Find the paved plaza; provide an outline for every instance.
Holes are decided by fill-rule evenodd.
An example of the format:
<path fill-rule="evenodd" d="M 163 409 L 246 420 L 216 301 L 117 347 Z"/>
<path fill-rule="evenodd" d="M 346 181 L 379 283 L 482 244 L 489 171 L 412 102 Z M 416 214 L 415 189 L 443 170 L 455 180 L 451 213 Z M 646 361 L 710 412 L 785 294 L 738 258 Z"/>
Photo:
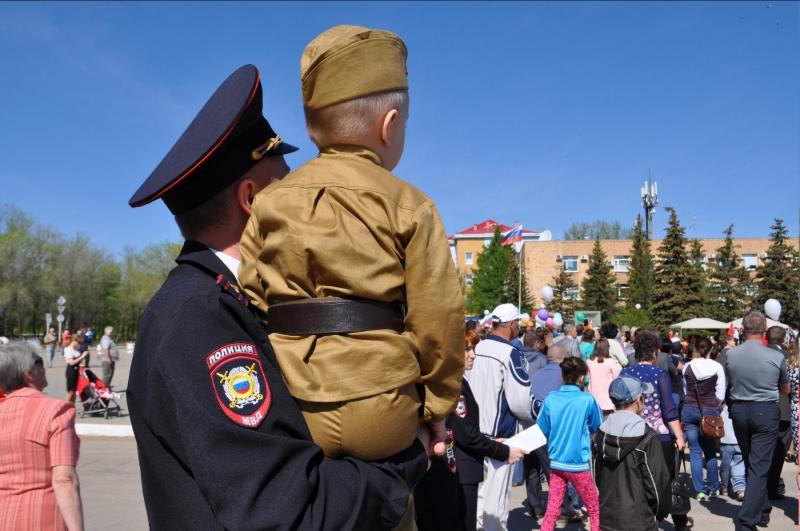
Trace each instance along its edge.
<path fill-rule="evenodd" d="M 87 527 L 88 531 L 111 529 L 118 531 L 147 530 L 146 516 L 142 499 L 135 443 L 133 437 L 94 437 L 82 436 L 81 455 L 78 468 Z M 701 531 L 725 531 L 733 529 L 732 519 L 740 504 L 723 496 L 703 503 L 693 501 L 691 514 L 695 522 L 694 529 Z M 787 487 L 787 497 L 775 503 L 768 531 L 793 531 L 798 529 L 798 491 L 794 475 L 797 466 L 788 464 L 784 468 L 783 477 Z M 540 528 L 527 515 L 521 504 L 525 494 L 524 487 L 513 487 L 511 495 L 511 511 L 509 522 L 509 531 L 528 531 Z M 57 359 L 57 364 L 48 371 L 49 388 L 45 391 L 52 396 L 63 397 L 65 385 L 63 361 Z M 99 418 L 78 420 L 79 428 L 84 430 L 96 426 L 123 426 L 129 423 L 127 416 L 106 419 Z M 112 385 L 118 389 L 125 389 L 131 357 L 121 349 L 122 360 L 118 364 Z M 100 374 L 99 361 L 94 354 L 90 366 Z M 565 528 L 571 530 L 583 529 L 581 525 L 573 524 Z M 674 529 L 670 524 L 663 523 L 660 529 L 667 530 Z"/>

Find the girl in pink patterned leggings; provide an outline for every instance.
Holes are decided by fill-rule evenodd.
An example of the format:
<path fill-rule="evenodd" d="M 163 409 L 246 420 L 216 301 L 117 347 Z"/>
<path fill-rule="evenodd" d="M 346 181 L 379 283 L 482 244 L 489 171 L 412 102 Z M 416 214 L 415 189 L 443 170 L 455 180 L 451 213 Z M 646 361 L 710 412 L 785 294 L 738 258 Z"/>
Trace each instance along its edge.
<path fill-rule="evenodd" d="M 583 382 L 588 371 L 587 365 L 581 358 L 569 357 L 560 363 L 564 384 L 558 391 L 551 392 L 546 398 L 537 421 L 538 426 L 548 438 L 548 452 L 551 463 L 551 470 L 547 510 L 541 526 L 541 531 L 553 531 L 558 518 L 566 489 L 567 482 L 572 482 L 588 509 L 590 531 L 600 531 L 599 505 L 598 494 L 590 469 L 591 449 L 591 434 L 597 431 L 603 418 L 600 409 L 591 393 L 583 392 Z"/>

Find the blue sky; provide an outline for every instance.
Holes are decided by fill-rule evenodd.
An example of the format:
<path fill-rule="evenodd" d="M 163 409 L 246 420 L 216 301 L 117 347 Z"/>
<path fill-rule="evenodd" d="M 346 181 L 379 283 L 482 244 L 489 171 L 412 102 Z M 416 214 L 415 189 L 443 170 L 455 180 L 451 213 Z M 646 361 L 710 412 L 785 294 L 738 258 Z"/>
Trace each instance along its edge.
<path fill-rule="evenodd" d="M 662 206 L 675 206 L 684 225 L 697 221 L 689 236 L 716 237 L 732 222 L 738 237 L 765 236 L 774 216 L 786 218 L 792 234 L 797 234 L 800 191 L 800 41 L 798 4 L 785 2 L 681 3 L 389 3 L 0 3 L 0 55 L 4 82 L 0 86 L 0 203 L 10 203 L 66 233 L 84 232 L 115 254 L 125 247 L 180 238 L 163 203 L 131 210 L 126 203 L 216 87 L 234 68 L 249 62 L 261 68 L 267 118 L 284 139 L 302 148 L 287 159 L 294 168 L 317 154 L 304 130 L 299 81 L 299 57 L 306 42 L 331 25 L 350 23 L 394 30 L 408 42 L 412 103 L 405 156 L 395 171 L 435 199 L 449 234 L 488 218 L 552 231 L 557 239 L 572 222 L 605 219 L 630 223 L 640 210 L 639 189 L 650 168 L 659 185 Z M 662 236 L 667 215 L 660 209 L 655 217 L 656 237 Z"/>

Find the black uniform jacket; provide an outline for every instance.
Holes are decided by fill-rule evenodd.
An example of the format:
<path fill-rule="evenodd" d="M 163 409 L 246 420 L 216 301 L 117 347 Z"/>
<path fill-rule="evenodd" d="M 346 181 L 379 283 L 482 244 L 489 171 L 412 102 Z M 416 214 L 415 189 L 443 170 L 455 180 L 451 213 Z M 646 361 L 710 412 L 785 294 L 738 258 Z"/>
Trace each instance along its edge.
<path fill-rule="evenodd" d="M 305 421 L 283 382 L 273 351 L 257 319 L 237 296 L 233 274 L 205 245 L 187 241 L 166 281 L 148 305 L 142 317 L 128 386 L 128 403 L 137 443 L 145 502 L 150 526 L 154 529 L 208 530 L 299 529 L 306 530 L 391 529 L 406 511 L 410 487 L 424 475 L 428 461 L 420 442 L 386 462 L 369 464 L 351 459 L 328 460 L 311 440 Z"/>
<path fill-rule="evenodd" d="M 479 428 L 479 411 L 477 403 L 466 379 L 462 379 L 461 395 L 456 408 L 447 418 L 447 425 L 452 429 L 456 446 L 456 457 L 459 479 L 462 484 L 476 484 L 483 481 L 483 471 L 484 457 L 489 457 L 501 461 L 506 461 L 509 456 L 509 447 L 484 435 Z"/>

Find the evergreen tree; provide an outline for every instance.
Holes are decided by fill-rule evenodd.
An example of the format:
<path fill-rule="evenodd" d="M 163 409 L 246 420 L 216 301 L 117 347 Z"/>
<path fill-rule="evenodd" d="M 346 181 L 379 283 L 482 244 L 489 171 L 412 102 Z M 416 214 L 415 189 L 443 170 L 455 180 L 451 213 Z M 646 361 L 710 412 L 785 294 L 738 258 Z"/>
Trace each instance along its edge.
<path fill-rule="evenodd" d="M 695 238 L 690 240 L 689 257 L 690 262 L 693 267 L 693 273 L 688 280 L 689 290 L 694 293 L 698 294 L 697 300 L 693 308 L 694 316 L 699 317 L 703 317 L 707 316 L 709 312 L 711 296 L 709 290 L 704 262 L 704 250 L 699 239 Z"/>
<path fill-rule="evenodd" d="M 630 305 L 640 304 L 642 311 L 649 312 L 653 301 L 654 279 L 654 263 L 650 242 L 644 229 L 640 216 L 638 216 L 634 227 L 629 270 L 629 276 L 627 297 Z"/>
<path fill-rule="evenodd" d="M 602 320 L 607 322 L 613 319 L 616 305 L 616 298 L 615 277 L 606 255 L 601 246 L 599 239 L 596 239 L 593 248 L 588 271 L 582 285 L 583 291 L 583 306 L 588 309 L 602 311 Z"/>
<path fill-rule="evenodd" d="M 576 308 L 576 301 L 569 296 L 568 289 L 572 287 L 577 287 L 572 275 L 566 272 L 562 267 L 560 273 L 552 278 L 553 299 L 550 305 L 551 310 L 562 314 L 565 322 L 571 322 Z"/>
<path fill-rule="evenodd" d="M 767 258 L 764 265 L 760 267 L 757 276 L 757 282 L 756 307 L 761 310 L 766 300 L 773 298 L 779 301 L 782 307 L 781 321 L 796 328 L 800 326 L 800 275 L 797 251 L 788 244 L 788 230 L 781 219 L 777 218 L 771 228 L 770 239 L 771 243 L 767 251 Z"/>
<path fill-rule="evenodd" d="M 703 290 L 698 289 L 703 279 L 698 270 L 690 261 L 687 246 L 688 242 L 685 233 L 685 229 L 680 225 L 674 208 L 665 208 L 670 214 L 666 235 L 658 250 L 658 262 L 654 274 L 654 290 L 651 311 L 654 322 L 661 327 L 666 327 L 673 323 L 687 319 L 702 316 L 704 304 Z"/>
<path fill-rule="evenodd" d="M 467 308 L 473 315 L 482 315 L 485 309 L 491 310 L 499 304 L 504 303 L 518 304 L 520 283 L 519 276 L 519 264 L 513 248 L 502 244 L 502 236 L 500 229 L 496 226 L 492 239 L 489 244 L 477 258 L 477 267 L 473 271 L 473 284 L 467 299 Z M 522 290 L 522 311 L 529 311 L 533 302 L 528 292 L 524 274 L 521 282 Z"/>
<path fill-rule="evenodd" d="M 733 241 L 733 224 L 724 231 L 726 237 L 723 245 L 716 250 L 715 258 L 710 265 L 709 284 L 711 307 L 711 315 L 716 319 L 726 322 L 736 319 L 744 315 L 747 304 L 746 290 L 750 284 L 750 277 L 740 260 Z"/>

